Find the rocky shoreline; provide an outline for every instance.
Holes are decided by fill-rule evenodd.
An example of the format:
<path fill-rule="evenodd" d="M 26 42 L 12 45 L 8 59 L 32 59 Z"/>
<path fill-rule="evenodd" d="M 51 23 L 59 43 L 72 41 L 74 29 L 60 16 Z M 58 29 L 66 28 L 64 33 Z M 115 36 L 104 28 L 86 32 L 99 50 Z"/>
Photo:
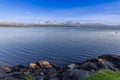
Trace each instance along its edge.
<path fill-rule="evenodd" d="M 99 56 L 96 58 L 90 59 L 83 62 L 77 63 L 72 64 L 63 66 L 62 67 L 58 66 L 57 66 L 54 64 L 47 61 L 40 61 L 35 63 L 31 63 L 27 66 L 21 65 L 11 67 L 9 66 L 0 66 L 0 80 L 82 80 L 86 77 L 92 74 L 101 69 L 109 69 L 113 70 L 118 71 L 120 70 L 120 56 L 112 54 L 110 54 L 106 55 Z M 32 79 L 27 79 L 27 77 L 32 77 Z"/>

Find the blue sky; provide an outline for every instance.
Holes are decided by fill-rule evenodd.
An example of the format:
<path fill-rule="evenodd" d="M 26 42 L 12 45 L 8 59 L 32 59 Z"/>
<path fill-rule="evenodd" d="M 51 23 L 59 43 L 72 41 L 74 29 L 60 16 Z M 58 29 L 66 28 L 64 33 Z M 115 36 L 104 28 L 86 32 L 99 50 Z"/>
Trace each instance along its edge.
<path fill-rule="evenodd" d="M 78 21 L 84 23 L 96 23 L 113 24 L 120 24 L 120 0 L 0 0 L 0 21 L 7 21 L 14 22 L 12 21 L 21 22 L 41 22 L 49 20 L 53 21 L 57 20 L 58 21 L 64 21 L 69 20 Z"/>

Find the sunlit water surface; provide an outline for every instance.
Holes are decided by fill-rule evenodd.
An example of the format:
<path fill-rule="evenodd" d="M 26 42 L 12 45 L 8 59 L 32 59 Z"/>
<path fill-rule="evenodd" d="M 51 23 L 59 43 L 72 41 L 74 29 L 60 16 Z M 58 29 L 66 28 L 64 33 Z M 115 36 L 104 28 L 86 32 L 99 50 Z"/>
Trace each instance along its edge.
<path fill-rule="evenodd" d="M 84 61 L 84 60 L 96 57 L 99 55 L 112 53 L 120 55 L 120 30 L 118 29 L 83 29 L 79 28 L 61 27 L 54 28 L 56 27 L 31 27 L 27 28 L 23 27 L 1 27 L 0 30 L 0 64 L 5 65 L 17 65 L 21 64 L 26 65 L 30 63 L 30 62 L 34 62 L 42 60 L 47 60 L 54 63 L 58 65 L 62 65 L 69 64 L 71 63 Z"/>

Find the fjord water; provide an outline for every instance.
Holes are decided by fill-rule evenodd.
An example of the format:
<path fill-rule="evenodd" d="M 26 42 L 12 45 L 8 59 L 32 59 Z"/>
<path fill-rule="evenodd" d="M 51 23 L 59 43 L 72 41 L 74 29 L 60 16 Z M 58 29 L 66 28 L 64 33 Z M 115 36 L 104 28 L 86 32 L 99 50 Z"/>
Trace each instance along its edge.
<path fill-rule="evenodd" d="M 77 28 L 73 27 L 1 27 L 0 30 L 0 64 L 5 65 L 17 65 L 21 64 L 26 65 L 30 63 L 30 62 L 34 62 L 42 60 L 47 60 L 54 63 L 58 65 L 62 65 L 69 64 L 71 63 L 84 61 L 84 60 L 96 57 L 99 55 L 112 53 L 120 55 L 120 30 L 116 29 L 83 29 L 76 27 Z"/>

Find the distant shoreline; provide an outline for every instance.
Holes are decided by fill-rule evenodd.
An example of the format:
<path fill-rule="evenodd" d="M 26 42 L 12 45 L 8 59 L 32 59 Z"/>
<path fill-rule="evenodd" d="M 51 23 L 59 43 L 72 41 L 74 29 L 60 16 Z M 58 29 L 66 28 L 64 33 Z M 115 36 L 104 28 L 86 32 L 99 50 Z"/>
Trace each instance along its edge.
<path fill-rule="evenodd" d="M 31 26 L 22 26 L 18 25 L 20 26 L 0 26 L 2 28 L 3 27 L 4 28 L 8 28 L 12 27 L 21 28 L 19 27 L 23 28 L 21 27 L 26 28 L 35 27 L 33 28 L 37 27 L 41 27 L 42 29 L 42 27 L 47 28 L 47 27 L 56 28 L 62 28 L 66 27 L 75 28 L 88 29 L 120 29 L 120 26 L 116 27 L 118 26 L 114 26 L 110 27 L 112 26 L 108 27 L 102 27 L 98 26 L 100 27 L 92 26 L 88 27 L 90 26 L 83 27 L 79 26 L 33 26 L 35 25 Z"/>
<path fill-rule="evenodd" d="M 98 23 L 77 23 L 79 22 L 74 23 L 70 22 L 62 23 L 27 23 L 13 22 L 0 22 L 0 27 L 74 27 L 87 28 L 94 28 L 105 29 L 103 28 L 109 29 L 113 29 L 111 28 L 115 29 L 113 28 L 120 29 L 120 25 L 110 25 Z"/>

